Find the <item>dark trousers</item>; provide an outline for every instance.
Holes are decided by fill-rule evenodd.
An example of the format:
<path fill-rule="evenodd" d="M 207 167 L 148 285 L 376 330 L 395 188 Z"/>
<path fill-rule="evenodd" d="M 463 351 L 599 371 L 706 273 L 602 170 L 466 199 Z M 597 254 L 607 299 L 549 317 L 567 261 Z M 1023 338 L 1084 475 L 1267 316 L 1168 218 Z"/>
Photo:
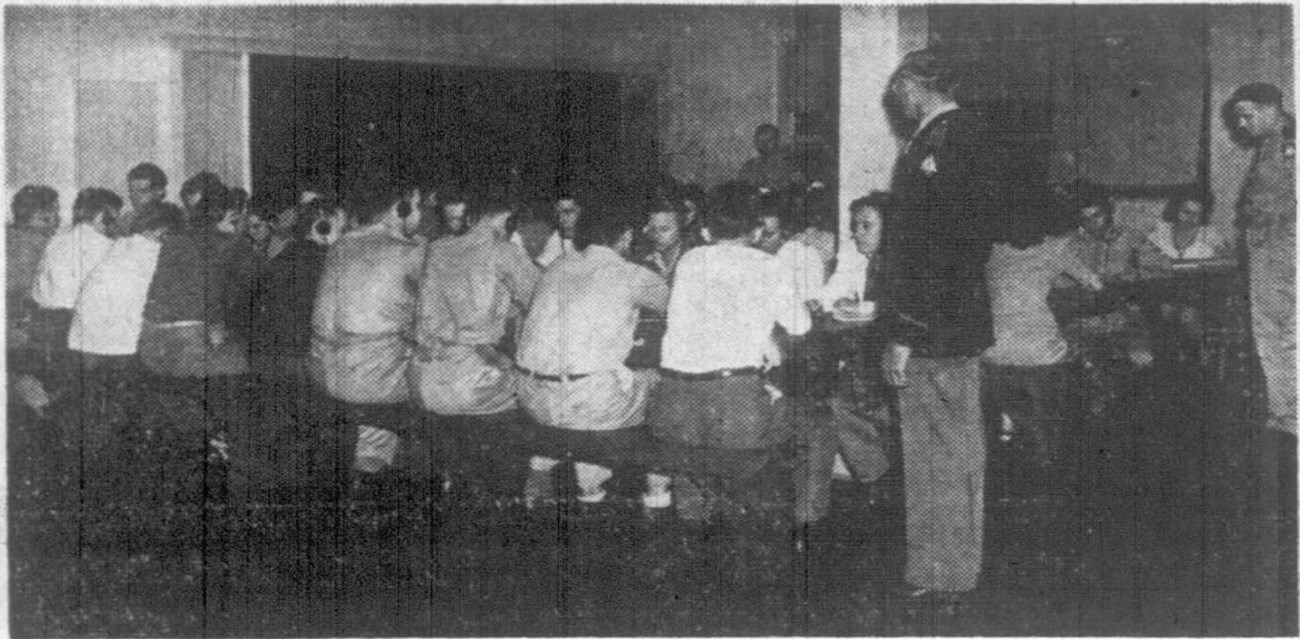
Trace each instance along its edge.
<path fill-rule="evenodd" d="M 1066 444 L 1074 439 L 1069 429 L 1078 416 L 1079 372 L 1073 361 L 1043 366 L 1008 366 L 982 363 L 981 399 L 990 454 L 988 477 L 993 494 L 1022 487 L 1032 490 L 1066 490 L 1075 471 L 1077 452 Z"/>

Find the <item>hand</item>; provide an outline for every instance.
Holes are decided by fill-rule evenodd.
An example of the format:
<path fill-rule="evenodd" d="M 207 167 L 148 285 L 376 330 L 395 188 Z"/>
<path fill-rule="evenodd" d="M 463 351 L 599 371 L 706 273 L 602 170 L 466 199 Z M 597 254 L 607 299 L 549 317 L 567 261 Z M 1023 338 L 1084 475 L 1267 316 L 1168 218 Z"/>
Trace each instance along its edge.
<path fill-rule="evenodd" d="M 909 383 L 906 374 L 906 369 L 911 352 L 911 348 L 902 344 L 892 343 L 885 348 L 881 363 L 882 371 L 887 384 L 899 388 L 907 387 Z"/>

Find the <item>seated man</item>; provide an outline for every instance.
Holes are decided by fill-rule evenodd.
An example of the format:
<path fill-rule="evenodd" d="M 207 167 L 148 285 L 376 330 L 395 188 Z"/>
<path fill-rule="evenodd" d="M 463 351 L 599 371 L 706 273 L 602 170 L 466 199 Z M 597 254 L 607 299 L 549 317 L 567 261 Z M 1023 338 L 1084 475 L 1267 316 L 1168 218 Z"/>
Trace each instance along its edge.
<path fill-rule="evenodd" d="M 363 180 L 348 196 L 347 208 L 358 224 L 329 249 L 320 275 L 312 321 L 312 337 L 308 364 L 310 377 L 332 397 L 343 403 L 346 430 L 339 450 L 345 454 L 356 441 L 355 471 L 374 473 L 393 463 L 403 418 L 402 410 L 409 397 L 406 374 L 410 356 L 410 335 L 416 299 L 414 294 L 424 251 L 423 241 L 413 237 L 421 213 L 399 205 L 400 194 L 382 175 Z"/>
<path fill-rule="evenodd" d="M 662 381 L 652 393 L 647 415 L 654 435 L 662 447 L 660 465 L 677 473 L 678 513 L 689 519 L 707 518 L 710 506 L 691 479 L 721 479 L 723 483 L 748 480 L 771 461 L 777 448 L 789 440 L 791 432 L 786 403 L 764 379 L 772 333 L 779 324 L 790 335 L 804 335 L 810 327 L 810 316 L 775 257 L 756 248 L 762 238 L 763 222 L 740 197 L 711 214 L 705 225 L 716 244 L 693 249 L 678 263 L 662 355 Z"/>
<path fill-rule="evenodd" d="M 574 241 L 578 251 L 557 260 L 542 276 L 523 329 L 517 364 L 520 402 L 527 413 L 540 424 L 539 453 L 530 458 L 531 473 L 524 493 L 529 502 L 554 498 L 550 472 L 565 456 L 574 458 L 581 502 L 603 501 L 606 493 L 601 484 L 613 474 L 609 466 L 634 463 L 645 453 L 648 432 L 643 426 L 646 399 L 658 376 L 654 370 L 631 371 L 623 363 L 631 350 L 639 310 L 664 311 L 668 301 L 668 289 L 663 279 L 647 269 L 626 260 L 633 238 L 632 220 L 617 212 L 610 211 L 580 219 Z"/>
<path fill-rule="evenodd" d="M 517 414 L 515 379 L 510 372 L 514 362 L 496 347 L 506 338 L 507 317 L 513 305 L 522 307 L 531 299 L 540 273 L 521 247 L 509 241 L 508 225 L 514 210 L 503 203 L 488 203 L 467 208 L 468 232 L 442 238 L 430 244 L 420 282 L 416 326 L 417 353 L 411 367 L 410 382 L 423 407 L 443 419 L 438 426 L 449 449 L 447 462 L 454 465 L 459 474 L 485 471 L 484 466 L 508 469 L 511 462 L 485 454 L 502 444 L 513 444 Z"/>
<path fill-rule="evenodd" d="M 801 187 L 806 181 L 805 177 L 789 159 L 780 144 L 780 130 L 774 125 L 765 123 L 756 127 L 753 142 L 757 155 L 744 163 L 738 175 L 738 180 L 756 187 L 772 190 L 783 190 L 793 184 Z"/>

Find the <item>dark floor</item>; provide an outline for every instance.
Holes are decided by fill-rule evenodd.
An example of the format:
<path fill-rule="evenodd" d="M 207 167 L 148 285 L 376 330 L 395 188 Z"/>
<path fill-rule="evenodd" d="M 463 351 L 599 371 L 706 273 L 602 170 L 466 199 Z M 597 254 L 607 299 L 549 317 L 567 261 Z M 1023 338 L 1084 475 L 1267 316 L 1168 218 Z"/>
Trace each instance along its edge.
<path fill-rule="evenodd" d="M 16 636 L 791 635 L 1263 635 L 1296 633 L 1294 507 L 1282 511 L 1290 525 L 1284 538 L 1268 537 L 1278 514 L 1267 507 L 1295 494 L 1293 480 L 1278 498 L 1261 473 L 1258 450 L 1279 444 L 1261 439 L 1245 382 L 1192 367 L 1176 378 L 1139 375 L 1121 380 L 1078 428 L 1084 472 L 1077 495 L 1010 496 L 990 503 L 982 586 L 955 608 L 910 604 L 888 594 L 903 553 L 895 509 L 874 500 L 866 486 L 836 483 L 833 516 L 810 531 L 806 553 L 795 550 L 784 506 L 760 507 L 700 527 L 669 518 L 648 522 L 638 510 L 635 485 L 618 485 L 612 503 L 585 510 L 562 506 L 531 511 L 489 490 L 461 487 L 444 496 L 437 485 L 397 479 L 372 500 L 343 507 L 322 488 L 286 487 L 239 505 L 221 497 L 219 462 L 205 463 L 193 440 L 171 436 L 193 417 L 151 388 L 132 400 L 135 439 L 93 455 L 59 443 L 72 412 L 41 420 L 20 407 L 10 409 L 11 632 Z"/>

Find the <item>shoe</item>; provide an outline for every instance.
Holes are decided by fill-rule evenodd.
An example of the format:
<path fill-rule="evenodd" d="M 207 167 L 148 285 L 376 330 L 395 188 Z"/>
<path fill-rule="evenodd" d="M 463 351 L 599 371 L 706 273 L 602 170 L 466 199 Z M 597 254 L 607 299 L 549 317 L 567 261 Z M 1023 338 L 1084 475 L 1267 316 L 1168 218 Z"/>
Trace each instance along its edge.
<path fill-rule="evenodd" d="M 538 505 L 551 504 L 555 503 L 556 499 L 553 475 L 551 471 L 530 470 L 524 486 L 524 502 L 526 507 L 531 509 Z"/>

